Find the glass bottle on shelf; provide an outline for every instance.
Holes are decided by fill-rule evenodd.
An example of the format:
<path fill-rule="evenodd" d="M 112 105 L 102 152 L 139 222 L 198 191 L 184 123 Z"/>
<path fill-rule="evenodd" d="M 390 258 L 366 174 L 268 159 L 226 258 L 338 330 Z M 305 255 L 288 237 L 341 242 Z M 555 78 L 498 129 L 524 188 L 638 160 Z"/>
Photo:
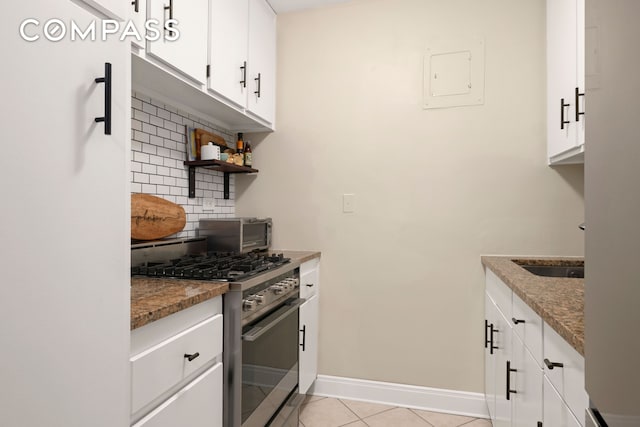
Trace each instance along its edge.
<path fill-rule="evenodd" d="M 244 149 L 244 165 L 248 167 L 252 167 L 252 151 L 250 143 L 248 140 Z"/>

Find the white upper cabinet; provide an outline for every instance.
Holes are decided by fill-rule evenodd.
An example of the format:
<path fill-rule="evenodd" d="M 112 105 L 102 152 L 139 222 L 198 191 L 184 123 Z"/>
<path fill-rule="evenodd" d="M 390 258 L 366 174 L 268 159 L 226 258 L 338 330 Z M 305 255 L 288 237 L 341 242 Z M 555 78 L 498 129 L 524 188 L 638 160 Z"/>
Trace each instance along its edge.
<path fill-rule="evenodd" d="M 107 17 L 107 18 L 114 19 L 121 21 L 128 17 L 128 5 L 134 0 L 80 0 L 83 2 Z M 146 0 L 138 0 L 142 2 Z"/>
<path fill-rule="evenodd" d="M 273 124 L 275 120 L 276 46 L 276 15 L 269 5 L 265 0 L 249 0 L 249 49 L 247 75 L 248 101 L 247 108 L 248 112 Z"/>
<path fill-rule="evenodd" d="M 206 81 L 207 51 L 208 0 L 150 0 L 148 4 L 149 8 L 149 18 L 157 20 L 159 29 L 162 35 L 157 41 L 148 41 L 147 52 L 203 86 Z M 178 38 L 172 41 L 173 36 L 172 31 L 166 29 L 169 18 L 177 21 L 173 31 L 179 32 Z"/>
<path fill-rule="evenodd" d="M 547 0 L 547 139 L 549 164 L 584 163 L 584 143 L 585 73 L 584 56 L 585 34 L 585 0 Z"/>
<path fill-rule="evenodd" d="M 242 108 L 246 107 L 248 89 L 247 74 L 249 19 L 249 0 L 211 0 L 211 9 L 209 49 L 209 59 L 210 73 L 208 83 L 209 90 Z"/>
<path fill-rule="evenodd" d="M 128 18 L 133 22 L 141 37 L 141 40 L 138 40 L 134 37 L 131 38 L 132 42 L 132 45 L 140 49 L 145 49 L 145 25 L 147 8 L 146 5 L 146 0 L 133 0 L 131 1 L 127 1 L 127 4 L 130 4 L 128 12 Z"/>

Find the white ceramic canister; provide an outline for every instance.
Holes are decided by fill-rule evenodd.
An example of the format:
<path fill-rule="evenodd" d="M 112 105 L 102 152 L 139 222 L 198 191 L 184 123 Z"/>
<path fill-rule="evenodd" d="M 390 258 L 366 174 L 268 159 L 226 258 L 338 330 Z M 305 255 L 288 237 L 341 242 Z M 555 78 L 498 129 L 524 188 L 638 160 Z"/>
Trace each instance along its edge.
<path fill-rule="evenodd" d="M 220 146 L 214 145 L 211 141 L 206 145 L 201 145 L 201 160 L 220 160 Z"/>

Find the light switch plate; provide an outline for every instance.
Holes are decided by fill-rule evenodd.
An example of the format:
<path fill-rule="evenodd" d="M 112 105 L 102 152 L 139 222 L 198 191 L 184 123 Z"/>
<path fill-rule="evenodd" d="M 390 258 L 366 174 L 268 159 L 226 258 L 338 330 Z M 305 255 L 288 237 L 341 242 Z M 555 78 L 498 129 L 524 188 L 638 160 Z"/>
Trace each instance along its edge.
<path fill-rule="evenodd" d="M 343 194 L 343 213 L 351 213 L 355 212 L 355 194 Z"/>
<path fill-rule="evenodd" d="M 203 201 L 203 206 L 202 204 L 203 211 L 214 211 L 215 209 L 215 199 L 211 198 L 204 198 Z"/>

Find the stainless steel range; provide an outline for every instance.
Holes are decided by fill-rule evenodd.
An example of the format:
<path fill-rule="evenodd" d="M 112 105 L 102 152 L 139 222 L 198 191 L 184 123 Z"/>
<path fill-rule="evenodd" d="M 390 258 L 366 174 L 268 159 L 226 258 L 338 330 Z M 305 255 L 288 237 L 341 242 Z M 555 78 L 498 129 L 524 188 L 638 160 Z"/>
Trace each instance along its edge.
<path fill-rule="evenodd" d="M 162 241 L 132 245 L 132 274 L 171 279 L 228 281 L 230 289 L 223 297 L 224 311 L 224 350 L 223 354 L 225 397 L 224 410 L 224 426 L 230 427 L 298 426 L 298 409 L 303 396 L 298 395 L 299 306 L 305 301 L 299 298 L 299 266 L 282 255 L 265 252 L 235 253 L 208 253 L 206 237 L 199 238 Z"/>

